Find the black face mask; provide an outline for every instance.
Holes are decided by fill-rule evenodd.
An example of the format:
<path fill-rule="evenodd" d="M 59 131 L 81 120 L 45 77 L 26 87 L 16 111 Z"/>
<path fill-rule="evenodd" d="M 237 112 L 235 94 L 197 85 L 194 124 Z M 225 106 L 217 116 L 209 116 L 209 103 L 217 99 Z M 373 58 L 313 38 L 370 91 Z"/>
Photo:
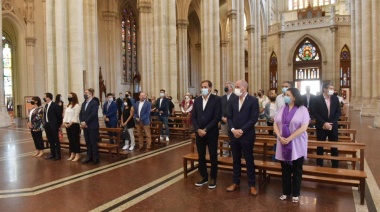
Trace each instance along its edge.
<path fill-rule="evenodd" d="M 270 97 L 270 99 L 273 103 L 274 102 L 276 101 L 276 97 Z"/>
<path fill-rule="evenodd" d="M 46 102 L 46 98 L 43 98 L 43 101 Z"/>
<path fill-rule="evenodd" d="M 87 100 L 88 99 L 88 95 L 86 94 L 84 94 L 84 99 Z"/>
<path fill-rule="evenodd" d="M 263 95 L 260 93 L 258 93 L 258 96 L 261 97 Z"/>
<path fill-rule="evenodd" d="M 35 105 L 35 102 L 33 101 L 29 102 L 32 104 L 30 105 Z"/>
<path fill-rule="evenodd" d="M 333 93 L 335 94 L 333 95 L 338 96 L 338 93 L 336 92 Z"/>
<path fill-rule="evenodd" d="M 226 93 L 230 90 L 229 89 L 228 87 L 225 87 L 224 90 Z"/>
<path fill-rule="evenodd" d="M 74 99 L 71 97 L 69 97 L 68 100 L 70 102 Z"/>
<path fill-rule="evenodd" d="M 131 96 L 126 94 L 125 97 L 125 98 L 129 98 Z"/>

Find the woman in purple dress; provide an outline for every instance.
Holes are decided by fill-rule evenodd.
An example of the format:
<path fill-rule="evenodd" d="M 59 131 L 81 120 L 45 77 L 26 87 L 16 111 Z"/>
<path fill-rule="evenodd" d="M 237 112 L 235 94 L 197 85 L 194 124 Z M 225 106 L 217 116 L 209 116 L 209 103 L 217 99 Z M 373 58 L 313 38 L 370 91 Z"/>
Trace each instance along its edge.
<path fill-rule="evenodd" d="M 276 159 L 281 162 L 282 172 L 282 182 L 283 194 L 280 198 L 280 200 L 286 200 L 288 196 L 293 195 L 292 201 L 296 203 L 299 202 L 303 165 L 304 160 L 307 156 L 307 148 L 308 136 L 306 131 L 310 120 L 309 114 L 307 108 L 303 106 L 302 98 L 298 89 L 294 88 L 289 88 L 286 92 L 286 94 L 284 98 L 285 104 L 277 113 L 274 119 L 274 130 L 277 136 L 277 140 Z"/>

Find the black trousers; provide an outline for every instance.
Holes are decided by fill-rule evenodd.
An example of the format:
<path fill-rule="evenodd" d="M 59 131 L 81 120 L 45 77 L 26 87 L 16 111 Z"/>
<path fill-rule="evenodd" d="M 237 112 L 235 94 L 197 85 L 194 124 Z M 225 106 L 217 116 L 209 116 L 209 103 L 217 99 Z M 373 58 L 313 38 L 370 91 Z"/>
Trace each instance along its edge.
<path fill-rule="evenodd" d="M 302 179 L 303 167 L 304 157 L 301 157 L 296 160 L 292 161 L 291 165 L 285 162 L 281 161 L 282 173 L 282 183 L 283 193 L 284 195 L 288 195 L 292 194 L 293 197 L 297 197 L 300 195 L 301 183 Z"/>
<path fill-rule="evenodd" d="M 60 157 L 61 155 L 61 149 L 60 145 L 59 136 L 58 134 L 59 128 L 53 127 L 48 123 L 45 124 L 45 129 L 46 135 L 48 139 L 50 146 L 50 151 L 52 156 L 56 157 Z"/>
<path fill-rule="evenodd" d="M 99 160 L 99 153 L 97 144 L 99 137 L 99 129 L 89 129 L 85 128 L 84 130 L 84 134 L 87 150 L 87 157 L 93 160 L 94 161 Z"/>
<path fill-rule="evenodd" d="M 233 183 L 239 185 L 240 185 L 241 169 L 241 160 L 242 152 L 244 153 L 244 157 L 246 161 L 247 172 L 248 180 L 248 185 L 251 187 L 255 186 L 255 167 L 253 154 L 254 140 L 250 139 L 244 139 L 246 140 L 241 139 L 235 140 L 237 139 L 231 139 L 230 144 L 232 150 L 233 160 Z"/>
<path fill-rule="evenodd" d="M 73 123 L 70 128 L 66 128 L 67 136 L 69 140 L 69 149 L 71 153 L 80 153 L 80 127 L 79 123 Z"/>
<path fill-rule="evenodd" d="M 32 136 L 36 150 L 42 150 L 44 149 L 44 145 L 42 135 L 42 131 L 31 131 Z"/>
<path fill-rule="evenodd" d="M 211 165 L 211 171 L 210 175 L 211 179 L 216 179 L 217 177 L 217 168 L 218 170 L 217 161 L 217 157 L 218 137 L 218 133 L 214 133 L 212 134 L 207 134 L 203 137 L 196 136 L 196 144 L 199 157 L 198 159 L 199 167 L 198 165 L 198 170 L 202 178 L 208 179 L 208 175 L 206 163 L 206 145 L 208 148 L 210 157 Z"/>
<path fill-rule="evenodd" d="M 328 141 L 337 142 L 338 140 L 338 130 L 336 126 L 333 126 L 332 130 L 328 130 L 318 129 L 316 130 L 317 136 L 317 140 L 320 141 L 325 141 L 328 136 Z M 331 156 L 338 156 L 339 154 L 338 149 L 336 148 L 331 148 Z M 322 155 L 324 154 L 324 150 L 323 147 L 317 147 L 317 155 Z M 333 168 L 337 168 L 339 164 L 339 161 L 337 160 L 332 160 L 332 166 Z M 317 159 L 317 165 L 319 166 L 323 166 L 323 159 Z"/>

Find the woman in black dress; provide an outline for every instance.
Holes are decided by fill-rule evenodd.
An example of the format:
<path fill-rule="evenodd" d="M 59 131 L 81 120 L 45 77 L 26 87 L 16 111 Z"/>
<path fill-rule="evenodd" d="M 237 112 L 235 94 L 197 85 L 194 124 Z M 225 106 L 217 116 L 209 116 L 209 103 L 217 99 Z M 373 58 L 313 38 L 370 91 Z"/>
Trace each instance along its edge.
<path fill-rule="evenodd" d="M 125 145 L 123 148 L 124 150 L 128 150 L 127 149 L 131 151 L 134 150 L 135 144 L 135 140 L 133 131 L 134 131 L 135 124 L 133 116 L 134 116 L 134 108 L 130 99 L 129 98 L 125 98 L 124 100 L 122 113 L 121 120 L 122 121 L 121 124 L 124 129 L 127 129 L 130 139 L 130 146 L 128 140 L 125 140 Z"/>

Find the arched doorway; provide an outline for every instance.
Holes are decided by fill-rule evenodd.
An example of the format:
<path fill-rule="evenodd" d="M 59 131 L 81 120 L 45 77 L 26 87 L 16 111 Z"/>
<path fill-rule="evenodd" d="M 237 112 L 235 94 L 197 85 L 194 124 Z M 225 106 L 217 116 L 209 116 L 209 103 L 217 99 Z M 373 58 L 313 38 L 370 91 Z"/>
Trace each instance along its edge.
<path fill-rule="evenodd" d="M 306 93 L 305 88 L 308 84 L 310 88 L 312 94 L 317 94 L 320 90 L 320 85 L 322 77 L 322 60 L 321 53 L 319 48 L 314 41 L 309 38 L 305 38 L 297 47 L 293 59 L 293 80 L 295 83 L 295 87 L 299 89 L 302 94 Z"/>

